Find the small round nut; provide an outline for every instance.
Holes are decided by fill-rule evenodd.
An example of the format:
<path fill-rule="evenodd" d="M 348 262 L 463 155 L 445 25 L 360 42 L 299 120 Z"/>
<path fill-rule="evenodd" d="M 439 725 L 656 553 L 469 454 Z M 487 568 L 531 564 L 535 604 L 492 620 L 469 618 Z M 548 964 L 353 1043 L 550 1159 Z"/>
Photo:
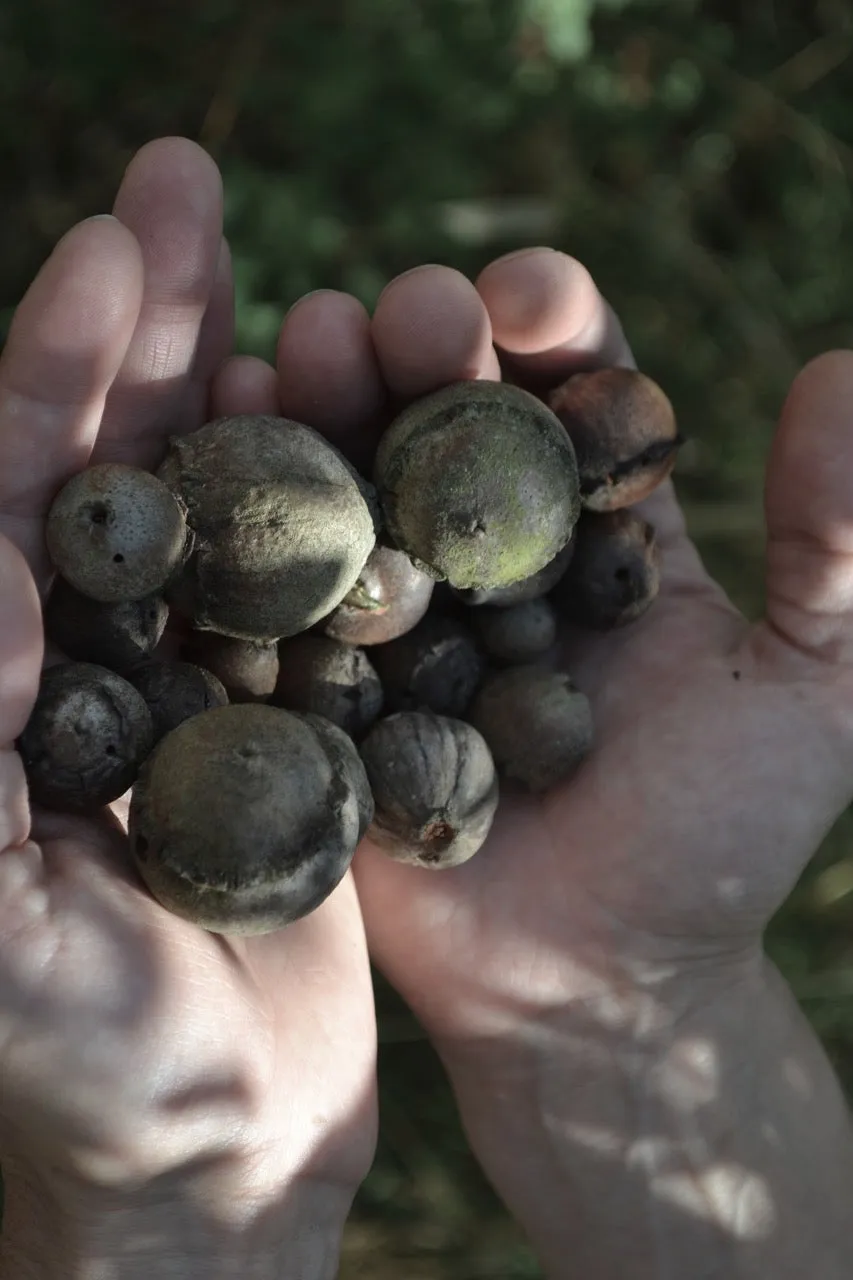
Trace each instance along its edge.
<path fill-rule="evenodd" d="M 180 567 L 185 555 L 187 532 L 183 509 L 169 489 L 153 475 L 141 469 L 121 464 L 100 464 L 76 474 L 63 487 L 54 500 L 47 517 L 45 535 L 49 556 L 61 576 L 81 593 L 103 603 L 135 601 L 161 591 Z"/>
<path fill-rule="evenodd" d="M 193 631 L 185 641 L 182 657 L 204 668 L 219 679 L 224 687 L 231 703 L 264 702 L 269 699 L 275 688 L 279 672 L 279 655 L 277 642 L 256 642 L 224 636 L 208 631 Z"/>
<path fill-rule="evenodd" d="M 680 441 L 673 406 L 659 384 L 635 369 L 607 368 L 575 374 L 550 394 L 549 403 L 573 442 L 578 463 L 581 499 L 587 510 L 608 511 L 638 503 L 651 493 L 672 471 Z"/>
<path fill-rule="evenodd" d="M 471 709 L 469 720 L 481 732 L 491 751 L 501 775 L 518 782 L 533 792 L 544 791 L 571 777 L 590 751 L 593 741 L 593 722 L 588 699 L 574 685 L 566 674 L 529 666 L 510 669 L 490 677 L 484 684 Z"/>
<path fill-rule="evenodd" d="M 488 656 L 500 665 L 528 664 L 548 653 L 557 639 L 557 618 L 553 605 L 545 598 L 539 598 L 508 607 L 484 607 L 473 612 L 472 624 Z"/>
<path fill-rule="evenodd" d="M 186 720 L 205 711 L 228 704 L 228 696 L 221 682 L 211 672 L 188 662 L 150 660 L 140 664 L 127 674 L 128 679 L 144 699 L 150 711 L 154 728 L 155 743 Z"/>
<path fill-rule="evenodd" d="M 17 744 L 25 768 L 32 803 L 55 810 L 90 813 L 119 798 L 134 784 L 141 765 L 153 746 L 153 728 L 149 710 L 138 692 L 121 676 L 96 664 L 67 662 L 43 670 L 37 701 Z"/>
<path fill-rule="evenodd" d="M 341 603 L 320 625 L 325 635 L 351 645 L 368 646 L 387 643 L 412 629 L 426 613 L 436 581 L 415 566 L 404 552 L 385 544 L 378 544 L 369 557 L 354 586 Z"/>
<path fill-rule="evenodd" d="M 44 617 L 46 634 L 69 659 L 105 666 L 122 674 L 152 654 L 164 633 L 169 613 L 165 600 L 157 594 L 135 601 L 107 604 L 95 601 L 77 591 L 61 578 L 56 578 L 45 607 Z"/>
<path fill-rule="evenodd" d="M 463 717 L 484 675 L 485 663 L 472 631 L 460 621 L 450 616 L 429 613 L 415 628 L 390 643 L 377 647 L 372 656 L 385 692 L 385 705 L 389 712 L 413 710 L 430 710 L 436 714 L 456 718 Z"/>
<path fill-rule="evenodd" d="M 498 782 L 493 759 L 482 736 L 468 723 L 427 712 L 402 712 L 378 721 L 361 746 L 361 755 L 377 808 L 368 835 L 379 847 L 397 861 L 437 870 L 457 866 L 470 859 L 483 845 L 492 825 L 498 802 Z"/>
<path fill-rule="evenodd" d="M 340 882 L 352 859 L 363 823 L 362 801 L 353 780 L 353 758 L 331 752 L 307 719 L 260 703 L 220 707 L 189 719 L 164 738 L 145 763 L 132 796 L 129 820 L 130 849 L 139 873 L 154 897 L 168 910 L 211 931 L 232 934 L 260 934 L 278 929 L 316 909 Z"/>
<path fill-rule="evenodd" d="M 658 594 L 660 582 L 659 553 L 653 527 L 631 509 L 621 509 L 607 513 L 584 512 L 578 527 L 576 555 L 566 574 L 551 594 L 551 598 L 559 615 L 574 625 L 599 630 L 608 630 L 636 620 L 648 609 Z"/>
<path fill-rule="evenodd" d="M 309 712 L 327 719 L 356 739 L 365 733 L 381 713 L 384 699 L 380 678 L 364 650 L 312 632 L 283 640 L 279 647 L 279 677 L 271 702 L 292 711 Z"/>

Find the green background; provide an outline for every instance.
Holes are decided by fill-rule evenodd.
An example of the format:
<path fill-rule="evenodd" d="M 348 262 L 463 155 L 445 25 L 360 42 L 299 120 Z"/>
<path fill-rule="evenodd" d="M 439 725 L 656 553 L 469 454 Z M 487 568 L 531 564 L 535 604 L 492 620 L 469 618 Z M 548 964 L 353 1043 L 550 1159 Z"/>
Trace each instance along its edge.
<path fill-rule="evenodd" d="M 526 244 L 551 243 L 583 259 L 620 313 L 639 363 L 669 391 L 688 441 L 679 461 L 678 484 L 692 530 L 708 563 L 749 616 L 761 611 L 761 474 L 773 424 L 791 377 L 809 355 L 853 342 L 853 94 L 853 12 L 846 0 L 659 1 L 531 0 L 290 0 L 287 4 L 150 0 L 106 7 L 91 0 L 9 0 L 0 10 L 0 170 L 5 178 L 0 261 L 0 322 L 5 330 L 18 298 L 57 238 L 78 218 L 109 207 L 124 166 L 139 145 L 162 134 L 183 133 L 202 141 L 222 166 L 237 284 L 240 349 L 270 356 L 282 312 L 304 291 L 324 285 L 352 290 L 370 306 L 390 276 L 421 261 L 445 262 L 474 275 L 491 257 Z M 346 1234 L 342 1277 L 507 1278 L 540 1274 L 522 1238 L 477 1174 L 436 1062 L 387 991 L 380 990 L 382 1123 L 378 1156 Z M 853 868 L 850 818 L 844 816 L 772 927 L 768 942 L 853 1095 Z"/>

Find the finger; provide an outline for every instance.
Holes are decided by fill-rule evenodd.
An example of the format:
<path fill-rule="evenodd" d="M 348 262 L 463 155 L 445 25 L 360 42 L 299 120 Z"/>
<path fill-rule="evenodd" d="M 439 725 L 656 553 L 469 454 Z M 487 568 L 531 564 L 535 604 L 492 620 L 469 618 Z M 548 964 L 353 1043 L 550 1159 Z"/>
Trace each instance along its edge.
<path fill-rule="evenodd" d="M 20 547 L 42 587 L 49 572 L 43 542 L 43 518 L 61 482 L 86 465 L 95 442 L 106 397 L 128 349 L 139 314 L 144 284 L 141 250 L 133 235 L 113 218 L 90 219 L 76 226 L 61 240 L 27 292 L 16 311 L 0 362 L 0 532 Z"/>
<path fill-rule="evenodd" d="M 607 365 L 634 367 L 634 360 L 618 318 L 603 298 L 586 268 L 570 256 L 548 248 L 533 248 L 508 255 L 487 266 L 477 279 L 477 287 L 489 311 L 495 343 L 511 357 L 510 370 L 519 381 L 535 387 L 561 381 L 579 369 Z M 697 552 L 689 539 L 672 483 L 666 482 L 636 508 L 654 527 L 662 561 L 662 591 L 673 593 L 688 591 L 700 584 L 704 590 L 710 585 Z"/>
<path fill-rule="evenodd" d="M 287 417 L 322 431 L 333 444 L 350 454 L 354 445 L 367 445 L 367 433 L 374 437 L 378 431 L 378 419 L 386 396 L 371 336 L 369 316 L 360 302 L 350 295 L 330 290 L 322 290 L 305 296 L 290 310 L 283 323 L 278 340 L 277 359 L 281 412 Z"/>
<path fill-rule="evenodd" d="M 167 436 L 200 426 L 198 402 L 191 394 L 191 378 L 203 321 L 214 286 L 222 234 L 222 188 L 220 174 L 212 159 L 196 144 L 184 138 L 167 138 L 150 143 L 139 151 L 129 165 L 115 203 L 114 213 L 135 234 L 142 248 L 145 268 L 145 291 L 140 317 L 127 356 L 108 398 L 95 455 L 97 461 L 118 460 L 144 466 L 156 465 Z"/>
<path fill-rule="evenodd" d="M 459 379 L 500 379 L 500 367 L 492 343 L 492 329 L 486 306 L 474 286 L 464 275 L 447 267 L 430 265 L 417 268 L 398 277 L 385 288 L 376 306 L 372 324 L 373 341 L 385 382 L 394 396 L 403 400 L 413 399 Z"/>
<path fill-rule="evenodd" d="M 26 560 L 8 539 L 0 537 L 0 848 L 4 850 L 24 843 L 29 836 L 29 809 L 26 784 L 22 762 L 13 744 L 27 722 L 37 695 L 43 652 L 43 635 L 38 591 Z"/>
<path fill-rule="evenodd" d="M 245 414 L 278 415 L 280 411 L 278 392 L 278 376 L 276 370 L 264 360 L 250 356 L 233 356 L 220 366 L 211 383 L 210 392 L 210 419 Z"/>
<path fill-rule="evenodd" d="M 559 382 L 579 369 L 612 365 L 634 367 L 634 360 L 618 318 L 602 296 L 585 266 L 567 255 L 549 248 L 532 248 L 507 255 L 488 265 L 477 278 L 476 286 L 489 314 L 495 344 L 509 357 L 510 369 L 523 381 Z"/>
<path fill-rule="evenodd" d="M 767 530 L 766 629 L 781 640 L 789 655 L 840 663 L 853 661 L 853 410 L 853 352 L 837 351 L 822 355 L 808 364 L 795 380 L 784 406 L 768 463 L 765 494 Z"/>
<path fill-rule="evenodd" d="M 193 421 L 203 422 L 211 418 L 211 384 L 215 375 L 233 351 L 235 328 L 235 306 L 232 261 L 229 245 L 222 237 L 211 294 L 202 320 L 188 394 L 187 416 Z"/>

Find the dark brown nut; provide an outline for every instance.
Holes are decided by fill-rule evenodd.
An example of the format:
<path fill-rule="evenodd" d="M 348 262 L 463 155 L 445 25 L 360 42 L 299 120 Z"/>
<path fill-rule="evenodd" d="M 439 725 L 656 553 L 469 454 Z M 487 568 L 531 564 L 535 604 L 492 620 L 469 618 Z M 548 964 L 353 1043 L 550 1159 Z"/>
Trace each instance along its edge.
<path fill-rule="evenodd" d="M 200 628 L 248 640 L 271 641 L 307 630 L 336 607 L 354 585 L 375 543 L 374 519 L 362 491 L 366 483 L 355 479 L 352 468 L 322 436 L 308 427 L 277 417 L 245 415 L 213 421 L 192 434 L 174 438 L 158 474 L 185 506 L 196 541 L 194 552 L 168 600 Z"/>
<path fill-rule="evenodd" d="M 494 761 L 482 736 L 468 723 L 426 712 L 405 712 L 392 715 L 376 724 L 360 748 L 377 809 L 368 835 L 379 847 L 397 861 L 435 869 L 451 868 L 467 861 L 481 848 L 491 828 L 498 802 L 498 784 Z"/>
<path fill-rule="evenodd" d="M 105 604 L 137 600 L 161 591 L 183 562 L 187 544 L 187 530 L 182 507 L 166 486 L 156 477 L 139 468 L 118 464 L 101 464 L 72 476 L 55 498 L 47 517 L 45 533 L 47 548 L 53 564 L 65 580 L 82 593 Z"/>
<path fill-rule="evenodd" d="M 485 664 L 473 634 L 467 626 L 451 617 L 428 614 L 413 630 L 373 652 L 373 657 L 385 694 L 385 705 L 388 711 L 429 710 L 439 715 L 463 717 L 483 677 Z"/>
<path fill-rule="evenodd" d="M 532 395 L 508 384 L 484 381 L 459 382 L 414 402 L 395 419 L 380 441 L 375 464 L 375 479 L 389 532 L 395 542 L 428 572 L 460 589 L 503 587 L 528 577 L 544 567 L 568 542 L 579 513 L 578 475 L 572 444 L 552 412 Z"/>
<path fill-rule="evenodd" d="M 593 741 L 593 723 L 588 699 L 574 685 L 566 674 L 529 666 L 513 668 L 490 677 L 483 686 L 469 713 L 470 722 L 481 732 L 492 753 L 501 776 L 519 782 L 531 791 L 542 792 L 571 777 L 590 751 Z"/>
<path fill-rule="evenodd" d="M 341 603 L 320 626 L 325 635 L 348 644 L 366 646 L 386 643 L 411 630 L 426 613 L 436 581 L 414 566 L 404 551 L 379 543 L 370 555 L 354 586 Z"/>
<path fill-rule="evenodd" d="M 646 611 L 658 594 L 660 582 L 659 553 L 652 526 L 631 510 L 622 509 L 609 513 L 584 513 L 578 526 L 576 554 L 566 574 L 551 594 L 551 598 L 559 615 L 572 624 L 592 629 L 608 630 L 634 621 Z"/>
<path fill-rule="evenodd" d="M 163 739 L 144 765 L 132 795 L 129 824 L 131 851 L 140 874 L 153 896 L 168 910 L 209 930 L 229 934 L 260 934 L 278 929 L 318 908 L 341 880 L 357 846 L 362 819 L 351 766 L 342 753 L 333 758 L 322 739 L 306 719 L 269 706 L 250 704 L 217 708 L 187 720 Z"/>
<path fill-rule="evenodd" d="M 348 770 L 358 803 L 359 817 L 358 841 L 365 835 L 374 816 L 374 799 L 360 754 L 353 740 L 346 732 L 324 717 L 310 713 L 292 713 L 300 715 L 316 732 L 334 765 Z"/>
<path fill-rule="evenodd" d="M 472 623 L 483 647 L 490 658 L 501 665 L 532 663 L 551 649 L 557 639 L 557 618 L 553 607 L 547 599 L 539 598 L 504 608 L 486 607 L 476 610 L 472 618 Z"/>
<path fill-rule="evenodd" d="M 501 588 L 474 590 L 454 590 L 453 594 L 462 604 L 473 607 L 485 605 L 497 607 L 509 607 L 543 597 L 558 583 L 571 561 L 574 551 L 574 532 L 571 539 L 555 558 L 537 573 L 507 587 Z"/>
<path fill-rule="evenodd" d="M 153 746 L 153 726 L 147 706 L 136 690 L 122 676 L 96 664 L 67 662 L 43 670 L 37 701 L 17 744 L 24 765 L 32 803 L 61 811 L 90 813 L 119 798 L 135 783 L 140 766 Z"/>
<path fill-rule="evenodd" d="M 377 672 L 363 650 L 317 634 L 297 636 L 282 642 L 279 647 L 280 674 L 271 702 L 292 711 L 309 712 L 327 719 L 357 740 L 365 733 L 381 713 L 383 706 L 383 688 Z"/>
<path fill-rule="evenodd" d="M 672 471 L 680 441 L 672 403 L 655 381 L 633 369 L 609 368 L 575 375 L 549 395 L 549 403 L 572 440 L 577 457 L 582 503 L 589 510 L 607 511 L 635 504 L 650 494 Z"/>
<path fill-rule="evenodd" d="M 152 717 L 155 743 L 186 720 L 205 711 L 228 704 L 228 696 L 222 684 L 213 674 L 191 663 L 150 660 L 139 665 L 126 676 L 146 702 Z"/>
<path fill-rule="evenodd" d="M 193 631 L 185 642 L 182 656 L 188 661 L 195 663 L 217 677 L 223 685 L 231 703 L 266 702 L 274 691 L 279 671 L 278 646 L 276 642 L 261 643 L 222 636 L 210 631 Z"/>
<path fill-rule="evenodd" d="M 162 637 L 168 618 L 168 607 L 162 597 L 155 595 L 139 600 L 110 604 L 101 603 L 81 594 L 62 579 L 57 577 L 46 604 L 44 618 L 47 637 L 70 659 L 105 666 L 121 674 L 151 655 Z"/>

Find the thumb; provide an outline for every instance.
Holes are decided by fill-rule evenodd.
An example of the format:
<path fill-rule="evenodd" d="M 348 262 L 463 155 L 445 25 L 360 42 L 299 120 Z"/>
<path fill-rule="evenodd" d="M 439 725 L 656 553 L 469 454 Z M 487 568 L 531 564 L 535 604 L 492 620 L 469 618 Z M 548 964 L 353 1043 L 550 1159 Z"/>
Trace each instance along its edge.
<path fill-rule="evenodd" d="M 853 352 L 833 351 L 814 359 L 798 374 L 785 403 L 769 459 L 765 495 L 767 531 L 766 616 L 764 627 L 791 657 L 841 665 L 853 662 Z"/>

